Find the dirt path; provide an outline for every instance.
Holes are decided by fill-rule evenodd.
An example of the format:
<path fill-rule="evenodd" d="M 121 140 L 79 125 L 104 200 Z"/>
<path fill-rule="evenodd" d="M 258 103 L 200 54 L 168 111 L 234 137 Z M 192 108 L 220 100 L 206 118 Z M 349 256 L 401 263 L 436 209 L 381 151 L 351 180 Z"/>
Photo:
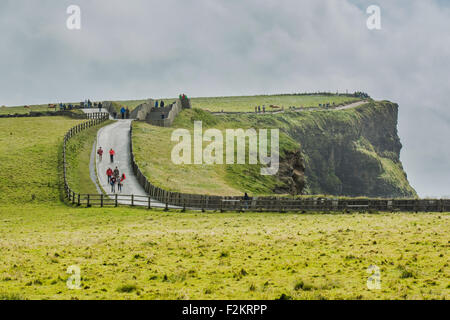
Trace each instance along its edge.
<path fill-rule="evenodd" d="M 318 108 L 310 109 L 300 108 L 292 110 L 287 109 L 283 110 L 271 111 L 273 110 L 266 111 L 265 113 L 259 112 L 261 113 L 249 112 L 212 112 L 213 115 L 217 115 L 236 114 L 251 114 L 266 115 L 270 115 L 282 113 L 290 111 L 298 112 L 313 111 L 322 111 L 327 110 L 332 111 L 348 109 L 356 107 L 361 105 L 367 103 L 367 100 L 361 100 L 363 101 L 358 101 L 344 106 L 333 108 L 327 108 L 329 109 L 322 108 Z"/>

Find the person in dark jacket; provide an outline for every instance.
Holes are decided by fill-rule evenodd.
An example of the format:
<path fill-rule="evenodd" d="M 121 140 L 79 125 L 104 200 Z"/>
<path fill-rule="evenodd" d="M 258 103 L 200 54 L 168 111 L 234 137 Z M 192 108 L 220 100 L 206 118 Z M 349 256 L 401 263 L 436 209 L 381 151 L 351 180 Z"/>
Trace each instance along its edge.
<path fill-rule="evenodd" d="M 115 189 L 116 179 L 113 175 L 110 180 L 111 190 L 112 193 L 115 193 Z"/>
<path fill-rule="evenodd" d="M 244 204 L 246 208 L 247 211 L 249 207 L 250 197 L 248 195 L 248 193 L 245 193 L 243 200 L 244 200 Z"/>
<path fill-rule="evenodd" d="M 162 109 L 163 107 L 164 109 L 165 104 L 164 101 L 161 101 L 160 105 Z"/>
<path fill-rule="evenodd" d="M 120 172 L 117 166 L 114 171 L 114 176 L 116 179 L 117 180 L 118 180 L 120 176 Z"/>

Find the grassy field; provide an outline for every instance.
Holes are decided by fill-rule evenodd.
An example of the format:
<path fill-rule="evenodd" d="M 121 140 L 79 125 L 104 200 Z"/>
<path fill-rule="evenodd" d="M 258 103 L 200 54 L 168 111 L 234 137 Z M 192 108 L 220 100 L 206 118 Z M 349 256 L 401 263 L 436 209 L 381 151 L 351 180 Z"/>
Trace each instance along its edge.
<path fill-rule="evenodd" d="M 47 104 L 43 105 L 34 105 L 30 107 L 32 108 L 24 108 L 24 106 L 11 107 L 1 106 L 0 109 L 0 115 L 15 114 L 27 114 L 31 112 L 29 111 L 38 112 L 55 111 L 55 109 L 49 109 Z"/>
<path fill-rule="evenodd" d="M 199 108 L 215 112 L 225 111 L 226 112 L 254 112 L 256 106 L 266 106 L 266 110 L 271 110 L 270 105 L 275 105 L 282 106 L 286 109 L 291 106 L 300 107 L 317 107 L 321 104 L 330 103 L 345 104 L 360 100 L 361 99 L 335 95 L 330 96 L 320 95 L 260 95 L 258 96 L 243 96 L 229 97 L 191 98 L 192 108 Z"/>
<path fill-rule="evenodd" d="M 449 214 L 395 214 L 313 215 L 257 213 L 235 214 L 167 213 L 126 208 L 112 209 L 75 209 L 64 207 L 0 207 L 0 299 L 16 298 L 25 299 L 280 299 L 449 299 L 450 289 L 448 251 Z M 69 290 L 66 285 L 68 266 L 77 265 L 81 270 L 81 290 Z M 381 274 L 381 290 L 368 290 L 366 283 L 369 276 L 366 271 L 370 265 L 379 266 Z"/>

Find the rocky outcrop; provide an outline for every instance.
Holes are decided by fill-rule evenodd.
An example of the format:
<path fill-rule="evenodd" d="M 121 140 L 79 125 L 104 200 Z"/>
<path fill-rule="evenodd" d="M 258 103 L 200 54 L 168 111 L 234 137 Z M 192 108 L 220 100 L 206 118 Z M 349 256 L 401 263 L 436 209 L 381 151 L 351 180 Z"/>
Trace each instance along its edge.
<path fill-rule="evenodd" d="M 304 173 L 305 171 L 303 158 L 300 150 L 296 152 L 287 152 L 284 158 L 280 160 L 280 165 L 277 177 L 284 184 L 277 186 L 274 190 L 274 192 L 280 194 L 288 194 L 295 195 L 302 194 L 305 186 L 305 180 Z"/>

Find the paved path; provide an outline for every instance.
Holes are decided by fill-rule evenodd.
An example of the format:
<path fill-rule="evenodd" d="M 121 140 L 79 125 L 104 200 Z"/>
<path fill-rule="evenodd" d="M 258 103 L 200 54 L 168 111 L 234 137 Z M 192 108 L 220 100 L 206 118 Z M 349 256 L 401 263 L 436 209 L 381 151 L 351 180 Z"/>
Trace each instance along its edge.
<path fill-rule="evenodd" d="M 116 192 L 118 195 L 118 202 L 121 204 L 131 205 L 130 195 L 134 195 L 136 200 L 142 200 L 142 202 L 135 201 L 135 205 L 147 206 L 148 195 L 138 181 L 132 169 L 130 147 L 131 143 L 130 138 L 130 129 L 132 120 L 118 120 L 112 124 L 101 128 L 98 132 L 97 137 L 97 148 L 102 147 L 104 150 L 103 160 L 101 162 L 98 157 L 96 164 L 98 179 L 101 186 L 112 198 L 114 193 L 111 191 L 111 187 L 108 183 L 106 172 L 109 167 L 113 170 L 118 167 L 120 174 L 125 173 L 126 179 L 121 193 L 117 192 L 117 184 L 116 187 Z M 165 205 L 152 198 L 152 207 L 165 207 Z M 110 162 L 109 150 L 112 148 L 116 152 L 113 163 Z M 176 207 L 169 206 L 171 209 Z M 126 195 L 122 197 L 119 195 Z M 143 196 L 142 198 L 138 196 Z"/>
<path fill-rule="evenodd" d="M 347 105 L 339 107 L 332 109 L 333 110 L 341 110 L 353 108 L 361 105 L 367 103 L 367 100 L 363 100 L 363 101 L 354 102 L 354 103 Z"/>

